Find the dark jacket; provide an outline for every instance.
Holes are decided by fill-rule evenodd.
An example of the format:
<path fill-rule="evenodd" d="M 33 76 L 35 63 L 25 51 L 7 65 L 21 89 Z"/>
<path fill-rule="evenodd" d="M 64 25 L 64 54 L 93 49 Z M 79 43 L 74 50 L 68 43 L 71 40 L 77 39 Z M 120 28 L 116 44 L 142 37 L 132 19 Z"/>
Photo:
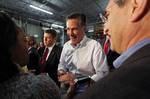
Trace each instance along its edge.
<path fill-rule="evenodd" d="M 40 58 L 36 48 L 32 47 L 28 50 L 28 56 L 29 56 L 28 60 L 27 67 L 29 70 L 36 70 L 37 73 L 39 66 L 39 58 Z"/>
<path fill-rule="evenodd" d="M 62 49 L 62 47 L 55 45 L 52 50 L 46 62 L 45 68 L 45 72 L 48 73 L 51 78 L 55 81 L 58 86 L 60 85 L 59 80 L 58 82 L 58 77 L 57 72 L 59 61 Z M 41 49 L 40 48 L 39 54 L 42 56 L 43 53 L 45 48 Z"/>
<path fill-rule="evenodd" d="M 140 49 L 131 56 L 122 64 L 120 68 L 117 69 L 111 73 L 107 76 L 100 80 L 91 88 L 81 96 L 74 99 L 150 99 L 150 60 L 150 44 L 149 44 Z"/>

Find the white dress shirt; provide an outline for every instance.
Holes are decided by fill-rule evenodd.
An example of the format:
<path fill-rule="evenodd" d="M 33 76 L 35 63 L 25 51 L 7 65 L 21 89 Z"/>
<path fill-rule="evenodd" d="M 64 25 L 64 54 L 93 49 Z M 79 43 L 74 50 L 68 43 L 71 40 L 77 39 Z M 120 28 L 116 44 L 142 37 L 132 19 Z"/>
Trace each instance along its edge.
<path fill-rule="evenodd" d="M 55 44 L 55 43 L 50 47 L 46 47 L 49 49 L 46 59 L 47 60 Z"/>
<path fill-rule="evenodd" d="M 72 46 L 70 41 L 69 41 L 64 44 L 60 59 L 60 62 L 58 66 L 58 70 L 63 70 L 67 72 L 73 72 L 71 73 L 75 74 L 76 78 L 81 77 L 88 76 L 95 81 L 96 81 L 102 78 L 106 75 L 108 74 L 109 70 L 108 65 L 107 67 L 106 57 L 100 44 L 100 43 L 95 40 L 88 38 L 85 35 L 83 39 L 77 46 Z"/>

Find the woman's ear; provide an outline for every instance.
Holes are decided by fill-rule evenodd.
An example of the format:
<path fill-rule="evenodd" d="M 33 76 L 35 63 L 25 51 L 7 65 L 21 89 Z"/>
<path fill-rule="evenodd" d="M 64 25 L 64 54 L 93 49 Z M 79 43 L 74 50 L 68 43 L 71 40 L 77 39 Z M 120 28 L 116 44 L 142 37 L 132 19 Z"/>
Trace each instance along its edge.
<path fill-rule="evenodd" d="M 131 21 L 135 22 L 136 21 L 140 19 L 145 13 L 146 9 L 148 5 L 148 0 L 132 0 L 132 16 Z"/>

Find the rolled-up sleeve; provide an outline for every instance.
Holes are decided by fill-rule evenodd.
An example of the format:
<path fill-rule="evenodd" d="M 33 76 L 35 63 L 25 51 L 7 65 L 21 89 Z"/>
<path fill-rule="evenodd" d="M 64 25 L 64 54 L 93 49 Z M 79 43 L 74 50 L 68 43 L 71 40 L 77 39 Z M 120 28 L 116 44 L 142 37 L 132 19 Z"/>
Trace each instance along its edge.
<path fill-rule="evenodd" d="M 91 76 L 91 79 L 94 79 L 92 80 L 97 81 L 105 76 L 109 73 L 109 68 L 107 62 L 106 55 L 105 55 L 101 46 L 98 42 L 95 46 L 94 52 L 93 53 L 93 57 L 92 55 L 93 59 L 93 65 L 95 72 L 95 74 Z"/>

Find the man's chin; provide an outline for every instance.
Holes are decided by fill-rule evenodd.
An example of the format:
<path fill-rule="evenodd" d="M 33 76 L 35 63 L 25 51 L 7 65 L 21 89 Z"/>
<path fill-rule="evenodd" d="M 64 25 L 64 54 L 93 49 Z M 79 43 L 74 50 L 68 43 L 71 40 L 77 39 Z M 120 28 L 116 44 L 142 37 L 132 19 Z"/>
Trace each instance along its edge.
<path fill-rule="evenodd" d="M 71 44 L 74 45 L 78 44 L 76 42 L 71 40 Z"/>

